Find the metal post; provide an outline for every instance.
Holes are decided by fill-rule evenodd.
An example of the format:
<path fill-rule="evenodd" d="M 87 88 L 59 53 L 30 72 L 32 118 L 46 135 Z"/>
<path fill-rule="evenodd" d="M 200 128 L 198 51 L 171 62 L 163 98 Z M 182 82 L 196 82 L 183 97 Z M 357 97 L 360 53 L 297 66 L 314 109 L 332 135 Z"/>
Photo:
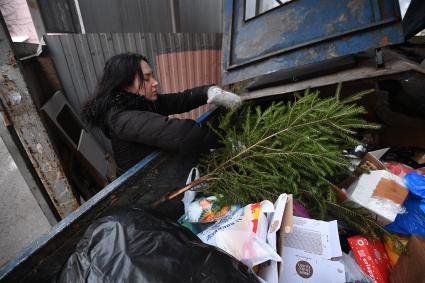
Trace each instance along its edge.
<path fill-rule="evenodd" d="M 171 22 L 172 20 L 172 32 L 174 33 L 181 32 L 180 21 L 180 17 L 179 8 L 180 1 L 176 0 L 170 0 Z"/>
<path fill-rule="evenodd" d="M 43 124 L 24 80 L 19 64 L 16 60 L 11 45 L 11 39 L 2 15 L 0 15 L 0 99 L 4 108 L 4 116 L 16 133 L 20 143 L 49 196 L 60 217 L 63 218 L 73 211 L 79 206 L 57 156 L 53 148 Z"/>
<path fill-rule="evenodd" d="M 81 30 L 81 33 L 84 34 L 86 33 L 85 30 L 84 22 L 83 21 L 80 8 L 78 0 L 74 0 L 74 4 L 76 9 L 77 15 L 79 22 Z"/>
<path fill-rule="evenodd" d="M 3 141 L 7 149 L 18 168 L 22 176 L 47 219 L 50 225 L 54 226 L 58 221 L 59 217 L 49 198 L 45 196 L 45 191 L 43 186 L 40 182 L 38 177 L 36 177 L 28 166 L 31 166 L 25 152 L 17 146 L 16 141 L 17 136 L 13 129 L 13 127 L 10 123 L 8 118 L 0 101 L 0 137 Z"/>
<path fill-rule="evenodd" d="M 32 20 L 34 24 L 37 35 L 39 42 L 43 41 L 42 40 L 43 35 L 47 34 L 46 33 L 45 25 L 44 24 L 39 6 L 37 0 L 27 0 L 27 4 L 31 15 Z"/>

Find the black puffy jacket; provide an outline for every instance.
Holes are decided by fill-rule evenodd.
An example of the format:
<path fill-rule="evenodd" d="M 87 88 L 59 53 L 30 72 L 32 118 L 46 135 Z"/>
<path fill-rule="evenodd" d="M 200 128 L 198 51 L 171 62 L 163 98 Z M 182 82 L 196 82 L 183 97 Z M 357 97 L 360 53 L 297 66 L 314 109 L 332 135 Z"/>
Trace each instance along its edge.
<path fill-rule="evenodd" d="M 160 149 L 172 152 L 186 155 L 199 153 L 218 146 L 216 137 L 207 126 L 198 125 L 194 120 L 169 118 L 168 115 L 183 113 L 191 110 L 207 103 L 207 90 L 209 86 L 190 89 L 180 93 L 158 95 L 157 101 L 150 101 L 144 98 L 131 93 L 121 92 L 115 95 L 115 105 L 107 112 L 104 132 L 110 137 L 114 154 L 115 161 L 120 169 L 124 171 L 128 169 L 145 157 L 155 149 Z"/>

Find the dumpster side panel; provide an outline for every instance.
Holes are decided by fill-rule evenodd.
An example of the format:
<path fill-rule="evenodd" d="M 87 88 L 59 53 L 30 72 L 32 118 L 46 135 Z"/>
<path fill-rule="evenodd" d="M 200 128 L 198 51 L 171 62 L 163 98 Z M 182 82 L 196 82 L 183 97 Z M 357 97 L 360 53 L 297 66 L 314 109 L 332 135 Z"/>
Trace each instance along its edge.
<path fill-rule="evenodd" d="M 400 21 L 398 2 L 391 0 L 358 0 L 326 1 L 305 0 L 293 1 L 249 20 L 244 19 L 244 1 L 240 0 L 226 1 L 225 20 L 225 31 L 223 41 L 223 47 L 224 55 L 222 68 L 224 72 L 223 81 L 227 84 L 284 69 L 288 69 L 298 67 L 371 49 L 403 42 L 404 38 Z"/>

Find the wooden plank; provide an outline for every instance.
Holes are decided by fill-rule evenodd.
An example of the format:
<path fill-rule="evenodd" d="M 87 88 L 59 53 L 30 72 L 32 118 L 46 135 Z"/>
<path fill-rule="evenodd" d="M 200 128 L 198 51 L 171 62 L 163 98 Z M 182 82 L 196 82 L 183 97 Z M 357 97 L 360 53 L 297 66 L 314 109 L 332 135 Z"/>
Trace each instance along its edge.
<path fill-rule="evenodd" d="M 0 38 L 0 98 L 10 121 L 15 130 L 22 145 L 36 172 L 44 186 L 58 213 L 62 218 L 74 211 L 79 205 L 74 195 L 53 147 L 29 92 L 17 62 L 15 61 L 13 52 L 10 44 L 11 40 L 3 19 L 1 17 Z"/>

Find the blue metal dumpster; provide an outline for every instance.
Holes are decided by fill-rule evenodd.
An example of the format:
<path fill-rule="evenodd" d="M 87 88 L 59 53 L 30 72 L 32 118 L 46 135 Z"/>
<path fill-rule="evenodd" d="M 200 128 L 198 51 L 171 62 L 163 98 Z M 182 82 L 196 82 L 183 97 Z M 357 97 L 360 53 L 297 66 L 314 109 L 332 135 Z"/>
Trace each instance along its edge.
<path fill-rule="evenodd" d="M 232 83 L 285 69 L 291 69 L 339 57 L 389 45 L 401 43 L 405 41 L 401 20 L 399 5 L 397 0 L 298 0 L 276 1 L 283 4 L 273 5 L 271 9 L 258 14 L 254 14 L 247 17 L 249 10 L 249 3 L 274 2 L 262 0 L 227 0 L 225 7 L 225 28 L 223 36 L 223 48 L 224 54 L 222 62 L 223 78 L 224 83 Z"/>

